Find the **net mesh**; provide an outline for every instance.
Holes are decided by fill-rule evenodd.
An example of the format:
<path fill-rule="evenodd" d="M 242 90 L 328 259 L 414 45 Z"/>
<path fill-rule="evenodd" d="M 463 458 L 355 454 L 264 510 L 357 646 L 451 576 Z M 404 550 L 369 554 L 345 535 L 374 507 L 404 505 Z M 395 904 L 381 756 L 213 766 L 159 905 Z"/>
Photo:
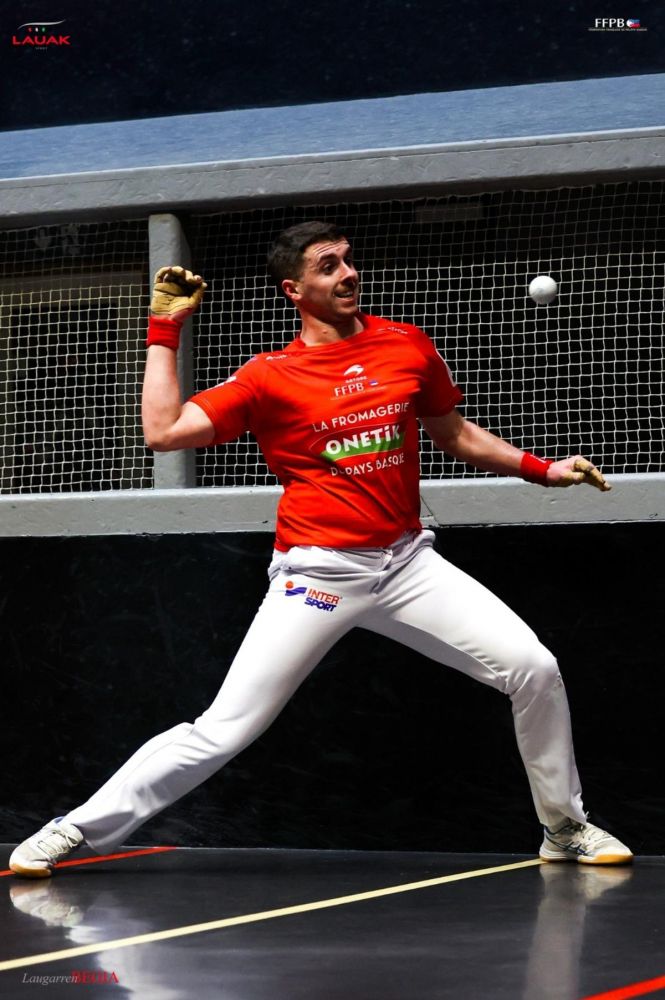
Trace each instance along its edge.
<path fill-rule="evenodd" d="M 348 232 L 360 272 L 362 310 L 422 326 L 433 338 L 467 397 L 464 414 L 519 446 L 553 458 L 582 452 L 609 473 L 662 471 L 665 467 L 665 415 L 663 405 L 663 284 L 665 245 L 663 218 L 664 183 L 645 181 L 542 191 L 517 191 L 408 201 L 265 209 L 243 213 L 199 215 L 192 218 L 190 240 L 197 269 L 211 284 L 207 305 L 197 320 L 195 366 L 198 390 L 220 382 L 254 353 L 280 348 L 297 332 L 296 312 L 265 278 L 265 256 L 276 234 L 287 226 L 313 217 L 336 221 Z M 233 444 L 197 454 L 197 482 L 205 486 L 267 485 L 275 482 L 249 435 Z M 423 441 L 422 478 L 481 477 L 485 474 L 436 452 L 427 440 Z M 527 295 L 528 282 L 538 274 L 550 274 L 559 282 L 560 294 L 550 306 L 537 306 Z"/>
<path fill-rule="evenodd" d="M 202 312 L 195 318 L 194 363 L 197 390 L 220 382 L 256 352 L 278 349 L 297 332 L 296 313 L 265 276 L 265 257 L 275 235 L 286 226 L 311 218 L 332 219 L 344 227 L 351 238 L 362 281 L 361 306 L 365 311 L 420 325 L 432 336 L 467 396 L 465 415 L 516 444 L 554 458 L 582 452 L 610 473 L 665 471 L 665 423 L 663 383 L 664 182 L 643 181 L 542 191 L 517 191 L 413 200 L 277 208 L 191 216 L 187 226 L 194 264 L 210 285 Z M 31 493 L 151 487 L 153 462 L 144 445 L 140 425 L 140 391 L 144 360 L 145 308 L 149 293 L 147 220 L 86 223 L 0 232 L 0 492 Z M 268 486 L 275 482 L 249 435 L 237 442 L 197 454 L 198 486 Z M 482 473 L 443 455 L 423 441 L 423 478 L 482 477 Z M 561 286 L 556 301 L 539 307 L 526 295 L 529 282 L 536 274 L 551 274 Z"/>
<path fill-rule="evenodd" d="M 140 423 L 140 386 L 144 361 L 145 304 L 147 292 L 148 231 L 147 222 L 92 223 L 0 232 L 0 258 L 3 277 L 0 281 L 0 451 L 2 458 L 0 488 L 3 493 L 48 493 L 152 486 L 152 458 L 144 446 Z"/>

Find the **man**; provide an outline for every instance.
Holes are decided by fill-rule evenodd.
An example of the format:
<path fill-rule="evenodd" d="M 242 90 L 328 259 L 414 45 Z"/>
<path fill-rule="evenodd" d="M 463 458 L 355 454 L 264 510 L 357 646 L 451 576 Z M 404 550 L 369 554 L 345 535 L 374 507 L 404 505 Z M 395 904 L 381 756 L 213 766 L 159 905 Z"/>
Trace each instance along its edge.
<path fill-rule="evenodd" d="M 207 446 L 230 441 L 248 429 L 254 433 L 272 470 L 283 484 L 268 592 L 213 704 L 193 724 L 183 723 L 145 743 L 87 802 L 49 824 L 14 850 L 9 866 L 20 875 L 42 877 L 84 841 L 101 854 L 116 847 L 142 823 L 205 780 L 264 731 L 321 658 L 341 636 L 356 625 L 390 637 L 506 693 L 511 698 L 517 738 L 537 812 L 546 832 L 540 853 L 543 860 L 611 864 L 630 861 L 630 849 L 586 820 L 574 756 L 567 699 L 555 659 L 521 620 L 486 589 L 433 552 L 433 533 L 422 529 L 419 519 L 418 420 L 438 447 L 458 459 L 498 474 L 517 475 L 545 486 L 593 485 L 602 491 L 610 488 L 599 471 L 581 455 L 554 462 L 526 453 L 462 417 L 456 407 L 464 397 L 428 337 L 414 326 L 364 315 L 358 308 L 359 279 L 345 235 L 333 225 L 310 221 L 281 233 L 269 257 L 269 271 L 302 318 L 301 334 L 282 351 L 255 356 L 224 383 L 182 404 L 175 369 L 181 322 L 199 306 L 206 286 L 201 277 L 179 267 L 164 267 L 157 273 L 151 308 L 143 402 L 143 424 L 147 445 L 157 451 Z"/>

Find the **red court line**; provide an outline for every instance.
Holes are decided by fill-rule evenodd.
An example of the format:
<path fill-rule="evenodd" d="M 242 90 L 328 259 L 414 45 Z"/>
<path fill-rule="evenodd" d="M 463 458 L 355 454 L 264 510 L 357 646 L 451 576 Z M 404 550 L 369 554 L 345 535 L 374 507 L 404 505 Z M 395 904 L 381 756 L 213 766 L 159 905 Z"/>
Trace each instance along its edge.
<path fill-rule="evenodd" d="M 55 867 L 59 869 L 70 866 L 78 866 L 98 863 L 111 860 L 121 859 L 171 851 L 178 849 L 173 846 L 158 846 L 155 847 L 126 852 L 75 860 L 71 860 L 58 863 Z M 10 876 L 15 874 L 11 869 L 0 871 L 0 876 Z"/>
<path fill-rule="evenodd" d="M 653 979 L 636 983 L 609 991 L 585 997 L 583 1000 L 623 1000 L 656 992 L 665 988 L 665 976 L 661 976 Z"/>

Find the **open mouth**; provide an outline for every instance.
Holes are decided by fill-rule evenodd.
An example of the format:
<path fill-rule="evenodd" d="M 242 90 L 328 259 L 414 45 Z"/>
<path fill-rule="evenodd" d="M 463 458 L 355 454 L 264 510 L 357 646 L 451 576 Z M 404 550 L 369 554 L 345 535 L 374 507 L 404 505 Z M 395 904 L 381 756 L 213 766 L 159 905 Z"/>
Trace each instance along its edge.
<path fill-rule="evenodd" d="M 335 297 L 345 299 L 349 299 L 354 298 L 356 293 L 356 288 L 352 289 L 334 293 Z"/>

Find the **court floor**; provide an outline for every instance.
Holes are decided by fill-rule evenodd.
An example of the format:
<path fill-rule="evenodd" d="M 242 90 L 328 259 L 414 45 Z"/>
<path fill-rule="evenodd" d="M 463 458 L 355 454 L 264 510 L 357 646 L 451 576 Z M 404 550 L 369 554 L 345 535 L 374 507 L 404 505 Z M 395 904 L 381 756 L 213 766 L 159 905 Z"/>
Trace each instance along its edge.
<path fill-rule="evenodd" d="M 594 997 L 613 1000 L 636 996 L 665 996 L 665 857 L 642 857 L 631 866 L 602 868 L 542 864 L 532 857 L 511 855 L 176 848 L 127 848 L 102 860 L 81 852 L 47 880 L 23 880 L 0 870 L 0 996 L 27 999 L 34 995 L 47 998 L 72 997 L 72 986 L 82 986 L 86 997 L 136 997 L 147 1000 L 190 998 L 233 1000 L 573 1000 Z M 5 870 L 11 847 L 0 846 L 0 866 Z"/>

